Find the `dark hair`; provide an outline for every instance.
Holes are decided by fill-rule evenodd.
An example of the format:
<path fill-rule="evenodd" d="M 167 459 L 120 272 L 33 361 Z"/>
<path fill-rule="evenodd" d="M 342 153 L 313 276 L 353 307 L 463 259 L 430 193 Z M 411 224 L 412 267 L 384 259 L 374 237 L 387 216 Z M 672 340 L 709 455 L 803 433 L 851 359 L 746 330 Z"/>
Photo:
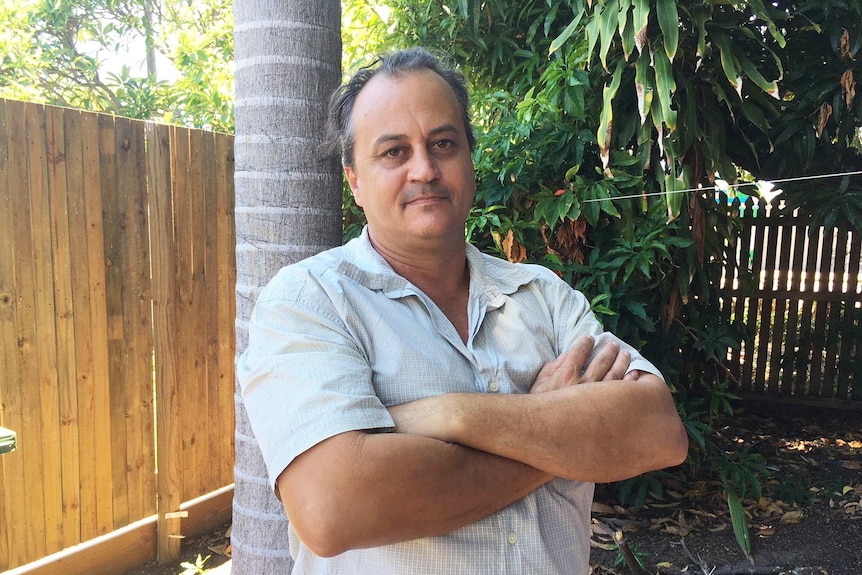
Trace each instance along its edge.
<path fill-rule="evenodd" d="M 475 138 L 472 128 L 469 112 L 469 99 L 463 76 L 455 70 L 444 66 L 437 57 L 422 48 L 412 48 L 377 57 L 370 65 L 361 68 L 344 84 L 333 93 L 330 101 L 328 123 L 328 142 L 327 147 L 330 153 L 340 149 L 343 166 L 352 166 L 355 134 L 352 118 L 353 107 L 358 94 L 372 78 L 379 74 L 389 77 L 396 77 L 412 71 L 429 70 L 434 72 L 444 79 L 453 91 L 459 104 L 470 151 L 475 147 Z"/>

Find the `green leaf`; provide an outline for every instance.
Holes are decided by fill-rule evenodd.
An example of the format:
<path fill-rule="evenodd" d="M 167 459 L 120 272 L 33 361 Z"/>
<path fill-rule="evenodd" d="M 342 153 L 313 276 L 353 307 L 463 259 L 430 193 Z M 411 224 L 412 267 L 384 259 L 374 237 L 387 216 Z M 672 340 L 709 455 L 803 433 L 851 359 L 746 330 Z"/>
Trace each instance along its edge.
<path fill-rule="evenodd" d="M 771 82 L 766 80 L 751 60 L 742 53 L 737 59 L 746 75 L 752 81 L 763 91 L 776 98 L 779 96 L 777 83 L 773 81 Z"/>
<path fill-rule="evenodd" d="M 632 7 L 632 0 L 619 0 L 619 9 L 617 17 L 618 19 L 618 33 L 622 36 L 625 29 L 629 20 L 629 13 Z"/>
<path fill-rule="evenodd" d="M 589 20 L 586 26 L 587 37 L 588 41 L 588 54 L 592 54 L 601 35 L 601 18 L 596 14 L 597 8 L 593 12 L 593 16 Z"/>
<path fill-rule="evenodd" d="M 763 111 L 760 107 L 753 104 L 749 98 L 747 98 L 741 101 L 741 108 L 745 117 L 761 130 L 764 134 L 768 136 L 771 130 L 770 124 L 764 115 Z M 753 150 L 756 156 L 757 151 Z M 770 144 L 770 152 L 772 147 Z"/>
<path fill-rule="evenodd" d="M 745 554 L 747 558 L 751 561 L 751 547 L 746 515 L 740 499 L 733 489 L 727 488 L 728 503 L 734 535 L 738 544 Z"/>
<path fill-rule="evenodd" d="M 466 18 L 469 16 L 470 12 L 468 6 L 468 0 L 458 0 L 459 10 L 460 14 L 464 16 Z"/>
<path fill-rule="evenodd" d="M 627 19 L 623 29 L 619 31 L 622 41 L 622 47 L 625 58 L 628 62 L 632 54 L 636 45 L 634 29 L 632 19 Z"/>
<path fill-rule="evenodd" d="M 549 56 L 559 49 L 572 35 L 575 31 L 581 20 L 583 15 L 583 8 L 581 5 L 581 8 L 570 23 L 552 42 L 549 49 Z"/>
<path fill-rule="evenodd" d="M 662 111 L 663 121 L 668 128 L 672 133 L 676 128 L 676 112 L 671 107 L 672 99 L 676 89 L 676 83 L 673 76 L 673 70 L 672 65 L 666 54 L 661 51 L 653 53 L 655 65 L 656 83 L 656 87 Z"/>
<path fill-rule="evenodd" d="M 682 190 L 686 188 L 680 184 L 680 181 L 671 174 L 665 175 L 665 190 L 664 194 L 667 208 L 668 223 L 674 220 L 680 215 L 682 203 L 685 194 Z"/>
<path fill-rule="evenodd" d="M 651 107 L 654 91 L 654 82 L 652 76 L 652 68 L 646 55 L 642 54 L 635 63 L 635 85 L 638 102 L 638 109 L 641 120 L 641 125 L 645 124 Z"/>
<path fill-rule="evenodd" d="M 647 30 L 650 12 L 650 0 L 634 0 L 634 8 L 632 21 L 634 30 L 636 47 L 638 48 L 639 52 L 643 53 L 643 47 L 646 43 L 647 37 Z"/>
<path fill-rule="evenodd" d="M 679 17 L 676 2 L 676 0 L 657 0 L 656 11 L 658 22 L 664 38 L 664 49 L 669 61 L 673 60 L 677 51 L 679 39 Z"/>
<path fill-rule="evenodd" d="M 581 214 L 582 210 L 581 209 L 581 205 L 577 198 L 573 198 L 572 204 L 565 216 L 571 220 L 575 220 L 579 218 Z"/>
<path fill-rule="evenodd" d="M 740 87 L 740 67 L 736 57 L 733 53 L 731 46 L 729 37 L 722 34 L 712 34 L 715 45 L 719 48 L 721 66 L 729 83 L 739 92 Z"/>
<path fill-rule="evenodd" d="M 610 216 L 620 218 L 620 214 L 613 202 L 611 192 L 615 191 L 614 187 L 608 181 L 601 180 L 596 183 L 597 197 L 607 200 L 600 202 L 602 211 Z"/>
<path fill-rule="evenodd" d="M 565 175 L 565 180 L 568 181 L 572 180 L 577 174 L 580 169 L 580 164 L 577 164 L 568 169 Z"/>
<path fill-rule="evenodd" d="M 552 228 L 556 225 L 559 217 L 559 213 L 556 204 L 553 200 L 553 198 L 544 198 L 537 203 L 534 212 L 537 223 L 543 220 Z"/>
<path fill-rule="evenodd" d="M 786 40 L 783 35 L 779 30 L 774 21 L 770 18 L 762 1 L 763 0 L 749 0 L 749 4 L 756 16 L 760 18 L 765 22 L 770 33 L 776 42 L 782 49 L 785 48 Z"/>
<path fill-rule="evenodd" d="M 617 16 L 619 9 L 619 0 L 612 0 L 605 6 L 601 16 L 600 60 L 604 69 L 608 71 L 607 62 L 607 56 L 613 39 L 616 33 L 618 20 Z"/>
<path fill-rule="evenodd" d="M 625 65 L 624 61 L 620 60 L 614 73 L 610 84 L 606 84 L 603 90 L 603 106 L 600 117 L 599 127 L 597 133 L 597 140 L 600 150 L 604 169 L 607 169 L 609 160 L 609 149 L 612 133 L 613 114 L 612 103 L 620 84 L 622 72 Z"/>
<path fill-rule="evenodd" d="M 706 21 L 711 18 L 711 10 L 709 5 L 704 4 L 691 9 L 691 17 L 697 31 L 698 38 L 697 43 L 697 54 L 703 58 L 706 56 Z"/>

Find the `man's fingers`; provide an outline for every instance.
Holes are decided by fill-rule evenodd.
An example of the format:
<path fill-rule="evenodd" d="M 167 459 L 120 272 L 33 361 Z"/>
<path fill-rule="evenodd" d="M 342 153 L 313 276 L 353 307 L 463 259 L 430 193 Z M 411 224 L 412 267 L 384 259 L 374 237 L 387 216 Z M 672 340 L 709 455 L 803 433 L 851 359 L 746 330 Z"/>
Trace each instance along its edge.
<path fill-rule="evenodd" d="M 577 378 L 580 374 L 593 350 L 594 344 L 594 339 L 590 336 L 585 336 L 580 338 L 575 342 L 566 355 L 564 366 L 571 370 L 573 378 Z"/>
<path fill-rule="evenodd" d="M 621 350 L 617 354 L 613 364 L 603 378 L 604 381 L 615 380 L 620 380 L 624 378 L 629 368 L 631 361 L 631 353 L 625 350 Z"/>
<path fill-rule="evenodd" d="M 620 353 L 619 345 L 615 343 L 610 343 L 601 349 L 591 361 L 584 373 L 582 381 L 589 382 L 593 382 L 605 380 L 612 369 Z M 625 373 L 623 372 L 620 377 Z"/>
<path fill-rule="evenodd" d="M 630 351 L 622 350 L 617 342 L 611 342 L 598 351 L 585 370 L 584 366 L 592 353 L 595 340 L 590 336 L 584 336 L 576 341 L 569 350 L 550 362 L 544 365 L 537 376 L 530 393 L 539 393 L 585 382 L 594 382 L 627 379 L 637 379 L 638 375 L 637 371 L 629 371 L 631 356 Z"/>
<path fill-rule="evenodd" d="M 549 362 L 544 365 L 537 375 L 531 388 L 530 393 L 539 393 L 553 390 L 566 385 L 558 380 L 560 379 L 561 366 L 566 359 L 567 352 L 563 352 L 560 356 Z"/>
<path fill-rule="evenodd" d="M 552 361 L 545 364 L 537 375 L 532 387 L 530 393 L 539 393 L 562 388 L 580 383 L 580 373 L 593 348 L 594 341 L 591 336 L 586 336 L 579 339 L 568 351 L 564 352 Z"/>

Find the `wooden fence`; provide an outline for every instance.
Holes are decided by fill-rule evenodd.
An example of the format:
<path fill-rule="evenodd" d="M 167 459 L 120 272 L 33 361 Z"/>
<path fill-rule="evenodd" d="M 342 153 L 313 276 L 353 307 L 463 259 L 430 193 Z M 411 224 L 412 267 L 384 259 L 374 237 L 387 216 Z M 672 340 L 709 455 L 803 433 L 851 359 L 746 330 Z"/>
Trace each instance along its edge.
<path fill-rule="evenodd" d="M 736 199 L 732 205 L 741 213 L 742 234 L 731 248 L 729 262 L 740 262 L 742 271 L 731 264 L 727 268 L 721 285 L 725 318 L 743 321 L 752 332 L 739 351 L 732 351 L 727 358 L 735 390 L 769 397 L 843 407 L 862 405 L 862 365 L 862 271 L 859 266 L 862 237 L 859 233 L 816 225 L 795 213 L 784 213 L 763 201 L 749 198 L 743 203 Z"/>
<path fill-rule="evenodd" d="M 235 262 L 233 215 L 233 137 L 71 110 L 0 100 L 0 424 L 18 432 L 18 450 L 0 457 L 0 569 L 10 569 L 157 515 L 159 550 L 178 548 L 184 502 L 224 488 L 233 482 L 234 306 Z"/>
<path fill-rule="evenodd" d="M 180 519 L 193 499 L 212 492 L 222 493 L 232 483 L 235 250 L 233 212 L 233 139 L 228 136 L 0 99 L 0 425 L 18 432 L 18 450 L 0 457 L 0 568 L 15 573 L 115 573 L 145 561 L 153 553 L 135 526 L 144 521 L 155 531 L 157 513 L 160 551 L 178 545 L 178 533 L 189 534 L 191 518 Z M 744 231 L 731 253 L 745 264 L 756 285 L 749 287 L 735 269 L 729 267 L 722 286 L 726 319 L 742 319 L 755 328 L 755 336 L 727 358 L 735 390 L 842 403 L 862 395 L 860 235 L 814 228 L 794 216 L 777 216 L 762 202 L 755 215 L 751 201 L 743 211 Z M 70 568 L 60 560 L 54 570 L 26 569 L 34 561 L 74 545 L 124 532 L 108 550 Z M 208 516 L 229 517 L 229 497 L 222 497 Z"/>

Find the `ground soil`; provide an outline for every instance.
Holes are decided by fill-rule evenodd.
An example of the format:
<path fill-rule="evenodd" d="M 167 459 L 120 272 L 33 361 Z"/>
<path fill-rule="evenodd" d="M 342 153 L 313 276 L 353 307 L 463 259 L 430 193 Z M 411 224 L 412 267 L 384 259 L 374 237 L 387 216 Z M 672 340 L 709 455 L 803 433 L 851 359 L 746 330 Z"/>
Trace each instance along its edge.
<path fill-rule="evenodd" d="M 750 562 L 734 536 L 725 496 L 716 481 L 696 477 L 668 483 L 662 500 L 651 498 L 643 509 L 620 508 L 614 490 L 601 485 L 597 492 L 594 519 L 592 563 L 594 575 L 638 573 L 616 562 L 620 552 L 606 549 L 612 538 L 603 526 L 622 531 L 624 545 L 640 553 L 648 574 L 751 575 L 771 574 L 802 575 L 862 575 L 862 412 L 784 406 L 741 410 L 733 419 L 723 420 L 718 426 L 722 443 L 729 452 L 749 449 L 764 456 L 772 477 L 764 481 L 762 497 L 745 499 L 752 553 Z"/>
<path fill-rule="evenodd" d="M 745 499 L 752 553 L 750 562 L 733 535 L 726 499 L 717 481 L 708 478 L 678 476 L 664 485 L 663 499 L 649 497 L 644 508 L 621 507 L 614 487 L 598 486 L 593 516 L 592 575 L 641 575 L 623 563 L 615 564 L 622 554 L 613 547 L 613 531 L 622 533 L 622 545 L 640 557 L 648 575 L 862 575 L 862 411 L 842 411 L 818 408 L 748 406 L 739 410 L 734 419 L 725 418 L 715 426 L 727 451 L 748 449 L 763 456 L 773 476 L 764 481 L 762 497 Z M 203 565 L 210 569 L 229 561 L 228 525 L 208 535 L 183 542 L 181 561 L 194 563 L 198 555 L 209 558 Z M 152 562 L 126 575 L 179 575 L 184 569 L 178 564 L 159 565 Z"/>
<path fill-rule="evenodd" d="M 209 533 L 199 537 L 184 539 L 181 545 L 181 559 L 175 563 L 167 563 L 163 564 L 153 561 L 126 573 L 125 575 L 195 575 L 222 565 L 230 560 L 230 544 L 229 539 L 230 525 L 225 525 Z M 200 556 L 204 570 L 186 570 L 183 564 L 195 565 Z"/>

